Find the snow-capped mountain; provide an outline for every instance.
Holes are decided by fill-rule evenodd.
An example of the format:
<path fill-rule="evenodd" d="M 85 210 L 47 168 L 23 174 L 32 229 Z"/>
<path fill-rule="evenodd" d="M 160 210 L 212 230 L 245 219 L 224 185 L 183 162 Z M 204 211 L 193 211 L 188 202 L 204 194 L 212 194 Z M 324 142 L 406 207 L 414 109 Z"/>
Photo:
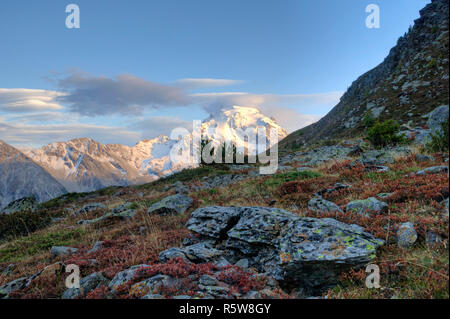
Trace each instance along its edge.
<path fill-rule="evenodd" d="M 35 163 L 21 152 L 15 148 L 0 140 L 0 209 L 4 207 L 12 201 L 25 197 L 34 197 L 40 202 L 46 201 L 66 193 L 65 188 L 41 167 Z"/>
<path fill-rule="evenodd" d="M 140 141 L 132 147 L 118 144 L 102 144 L 89 138 L 74 139 L 67 142 L 58 142 L 50 144 L 41 148 L 24 151 L 27 156 L 40 165 L 58 181 L 70 192 L 87 192 L 114 185 L 122 186 L 149 182 L 189 167 L 193 167 L 198 164 L 190 162 L 177 163 L 170 160 L 170 152 L 173 146 L 181 141 L 171 140 L 168 136 L 162 135 L 153 139 Z M 287 135 L 286 131 L 277 124 L 274 119 L 265 116 L 256 109 L 247 107 L 233 106 L 232 108 L 224 109 L 209 118 L 202 123 L 202 131 L 207 139 L 211 141 L 233 140 L 238 146 L 245 145 L 237 131 L 256 132 L 257 129 L 276 128 L 280 140 Z M 192 141 L 192 137 L 190 133 L 181 140 L 186 145 Z"/>
<path fill-rule="evenodd" d="M 257 143 L 256 137 L 259 131 L 261 131 L 267 136 L 269 136 L 270 129 L 277 129 L 278 142 L 287 135 L 287 131 L 277 124 L 275 120 L 264 115 L 256 108 L 239 106 L 233 106 L 233 107 L 221 110 L 215 114 L 212 115 L 202 123 L 202 135 L 204 139 L 218 143 L 221 141 L 231 141 L 238 147 L 244 148 L 251 140 L 245 140 L 245 134 L 251 134 L 255 136 L 254 143 Z"/>

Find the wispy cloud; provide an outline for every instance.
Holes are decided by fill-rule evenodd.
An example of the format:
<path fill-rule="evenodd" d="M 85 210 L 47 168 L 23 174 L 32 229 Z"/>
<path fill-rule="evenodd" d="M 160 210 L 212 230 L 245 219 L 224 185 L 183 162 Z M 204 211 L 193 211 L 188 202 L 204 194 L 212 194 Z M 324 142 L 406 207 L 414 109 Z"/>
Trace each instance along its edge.
<path fill-rule="evenodd" d="M 190 104 L 189 97 L 183 88 L 158 83 L 145 80 L 132 75 L 119 75 L 114 79 L 102 76 L 94 76 L 84 73 L 73 73 L 59 80 L 58 86 L 68 94 L 60 97 L 60 101 L 67 104 L 70 110 L 77 113 L 90 116 L 115 114 L 134 115 L 139 115 L 147 108 L 154 108 L 176 106 L 181 106 Z"/>
<path fill-rule="evenodd" d="M 159 135 L 169 135 L 171 131 L 175 128 L 182 127 L 192 131 L 192 122 L 181 119 L 175 117 L 161 116 L 155 116 L 153 117 L 149 117 L 138 121 L 129 126 L 130 129 L 136 129 L 142 132 L 142 138 L 147 139 L 153 138 Z"/>
<path fill-rule="evenodd" d="M 6 88 L 0 88 L 0 110 L 5 112 L 18 113 L 55 110 L 59 110 L 64 107 L 56 100 L 64 95 L 64 93 L 56 91 L 35 89 L 15 88 L 10 89 Z"/>
<path fill-rule="evenodd" d="M 103 143 L 119 143 L 128 145 L 132 145 L 138 141 L 141 137 L 141 133 L 129 130 L 125 128 L 76 123 L 62 124 L 49 124 L 47 125 L 15 123 L 9 123 L 0 121 L 0 139 L 4 140 L 8 143 L 21 147 L 37 147 L 54 142 L 61 141 L 65 141 L 76 138 L 85 137 L 90 137 Z"/>

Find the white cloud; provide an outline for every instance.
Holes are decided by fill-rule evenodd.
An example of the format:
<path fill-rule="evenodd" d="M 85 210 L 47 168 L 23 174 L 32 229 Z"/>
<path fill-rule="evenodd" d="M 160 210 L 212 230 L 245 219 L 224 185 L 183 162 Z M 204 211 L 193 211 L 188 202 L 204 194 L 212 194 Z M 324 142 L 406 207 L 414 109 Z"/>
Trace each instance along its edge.
<path fill-rule="evenodd" d="M 128 127 L 136 129 L 141 130 L 143 139 L 150 139 L 160 135 L 170 135 L 171 131 L 175 128 L 182 127 L 192 131 L 192 122 L 177 118 L 165 116 L 156 116 L 152 117 L 149 117 L 142 120 L 136 122 Z"/>
<path fill-rule="evenodd" d="M 0 110 L 13 113 L 33 112 L 38 111 L 60 110 L 64 107 L 57 102 L 58 97 L 64 96 L 64 93 L 55 91 L 34 89 L 15 88 L 11 89 L 5 88 L 0 88 Z"/>

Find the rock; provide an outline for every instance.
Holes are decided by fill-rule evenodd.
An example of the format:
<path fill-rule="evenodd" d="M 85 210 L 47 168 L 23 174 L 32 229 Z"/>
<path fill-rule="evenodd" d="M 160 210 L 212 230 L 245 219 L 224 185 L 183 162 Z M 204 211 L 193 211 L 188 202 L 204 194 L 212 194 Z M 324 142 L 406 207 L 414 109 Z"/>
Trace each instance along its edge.
<path fill-rule="evenodd" d="M 320 197 L 327 193 L 330 194 L 336 191 L 342 190 L 343 189 L 347 189 L 351 187 L 351 186 L 344 184 L 340 183 L 336 183 L 333 187 L 328 189 L 322 190 L 314 194 L 314 196 L 316 196 Z"/>
<path fill-rule="evenodd" d="M 449 214 L 449 198 L 445 199 L 442 203 L 443 206 L 446 211 L 446 214 L 445 214 L 448 218 Z"/>
<path fill-rule="evenodd" d="M 364 170 L 367 171 L 385 172 L 391 171 L 390 170 L 390 168 L 386 166 L 378 165 L 367 165 L 369 166 L 365 166 Z"/>
<path fill-rule="evenodd" d="M 296 286 L 301 285 L 316 289 L 321 289 L 337 281 L 340 273 L 353 267 L 360 267 L 375 258 L 376 249 L 384 242 L 363 231 L 363 228 L 356 225 L 348 225 L 329 218 L 320 219 L 301 217 L 281 209 L 261 207 L 204 207 L 193 212 L 187 224 L 189 229 L 206 238 L 212 238 L 220 243 L 211 247 L 211 240 L 203 248 L 212 247 L 215 255 L 223 254 L 235 260 L 244 258 L 248 259 L 249 266 L 257 269 L 259 273 L 264 273 L 283 283 Z M 208 294 L 215 296 L 214 291 L 207 291 Z"/>
<path fill-rule="evenodd" d="M 125 220 L 133 218 L 135 214 L 135 210 L 133 209 L 129 209 L 129 210 L 118 212 L 111 212 L 104 215 L 98 218 L 97 218 L 90 220 L 79 220 L 76 224 L 82 225 L 86 225 L 93 224 L 109 219 L 114 219 Z"/>
<path fill-rule="evenodd" d="M 21 277 L 6 284 L 2 286 L 0 286 L 0 299 L 7 299 L 11 293 L 22 289 L 25 288 L 27 281 L 28 283 L 29 278 L 27 277 Z"/>
<path fill-rule="evenodd" d="M 183 249 L 182 248 L 174 247 L 161 252 L 158 257 L 161 262 L 164 263 L 172 259 L 177 258 L 181 258 L 186 261 L 187 261 L 187 258 Z"/>
<path fill-rule="evenodd" d="M 280 163 L 289 162 L 295 161 L 299 163 L 303 166 L 317 166 L 330 161 L 334 160 L 339 161 L 349 159 L 348 154 L 353 150 L 350 148 L 337 145 L 327 146 L 317 148 L 307 152 L 298 152 L 294 154 L 294 156 L 287 157 L 280 160 Z"/>
<path fill-rule="evenodd" d="M 207 207 L 203 208 L 200 208 L 194 211 L 191 216 L 186 225 L 187 228 L 195 233 L 214 238 L 221 238 L 226 237 L 226 233 L 239 219 L 241 212 L 234 207 Z"/>
<path fill-rule="evenodd" d="M 189 192 L 189 187 L 185 186 L 181 181 L 178 181 L 173 184 L 173 191 L 177 194 L 188 194 Z"/>
<path fill-rule="evenodd" d="M 310 167 L 298 167 L 297 166 L 296 171 L 301 172 L 306 171 L 310 171 L 313 169 Z"/>
<path fill-rule="evenodd" d="M 425 169 L 419 171 L 414 174 L 418 175 L 422 175 L 435 174 L 448 173 L 448 166 L 436 166 L 432 167 L 429 167 Z"/>
<path fill-rule="evenodd" d="M 37 200 L 33 197 L 26 197 L 24 198 L 18 199 L 11 202 L 2 210 L 1 209 L 0 214 L 11 214 L 16 212 L 29 211 L 36 211 L 39 205 Z"/>
<path fill-rule="evenodd" d="M 347 204 L 346 209 L 347 212 L 354 212 L 359 214 L 363 214 L 367 216 L 374 214 L 378 214 L 387 213 L 388 209 L 388 204 L 377 199 L 373 197 L 363 200 L 356 200 L 351 202 Z"/>
<path fill-rule="evenodd" d="M 108 281 L 101 273 L 97 272 L 85 277 L 80 280 L 80 288 L 70 288 L 66 290 L 63 294 L 61 298 L 64 299 L 75 299 L 75 298 L 87 295 L 90 292 L 102 285 L 107 285 Z"/>
<path fill-rule="evenodd" d="M 201 242 L 200 243 L 185 247 L 184 250 L 186 257 L 190 260 L 194 262 L 213 262 L 218 260 L 223 254 L 223 252 L 214 248 L 210 247 L 207 243 Z"/>
<path fill-rule="evenodd" d="M 262 299 L 262 295 L 257 291 L 249 291 L 245 296 L 244 294 L 243 299 Z"/>
<path fill-rule="evenodd" d="M 207 286 L 199 285 L 199 290 L 204 292 L 216 298 L 221 298 L 228 299 L 229 293 L 230 293 L 230 289 L 228 287 L 218 286 Z"/>
<path fill-rule="evenodd" d="M 407 222 L 400 225 L 398 230 L 397 233 L 397 242 L 398 246 L 404 248 L 408 248 L 410 247 L 416 242 L 417 238 L 417 234 L 412 223 L 411 222 Z"/>
<path fill-rule="evenodd" d="M 427 125 L 430 128 L 431 132 L 442 131 L 441 124 L 445 119 L 449 117 L 449 106 L 447 105 L 443 105 L 439 107 L 438 107 L 428 114 L 428 118 Z"/>
<path fill-rule="evenodd" d="M 441 236 L 437 233 L 430 231 L 429 230 L 426 234 L 426 243 L 430 245 L 442 242 L 442 240 Z"/>
<path fill-rule="evenodd" d="M 248 259 L 244 259 L 246 258 L 242 259 L 241 259 L 235 263 L 235 266 L 245 269 L 249 267 L 249 263 Z"/>
<path fill-rule="evenodd" d="M 94 245 L 92 249 L 88 251 L 88 253 L 92 253 L 97 251 L 104 247 L 103 245 L 103 241 L 97 241 Z"/>
<path fill-rule="evenodd" d="M 162 295 L 158 294 L 148 294 L 144 296 L 140 299 L 164 299 L 164 297 Z"/>
<path fill-rule="evenodd" d="M 314 197 L 316 198 L 311 199 L 308 204 L 308 209 L 315 212 L 324 212 L 328 213 L 333 212 L 342 212 L 341 208 L 333 202 L 322 199 L 324 198 L 318 197 Z"/>
<path fill-rule="evenodd" d="M 102 203 L 91 203 L 84 206 L 80 209 L 74 213 L 74 216 L 77 216 L 81 214 L 86 214 L 91 211 L 93 211 L 99 209 L 106 209 L 107 207 Z"/>
<path fill-rule="evenodd" d="M 75 253 L 79 250 L 78 249 L 70 247 L 62 246 L 53 246 L 51 249 L 51 254 L 52 258 L 53 258 L 66 255 L 70 255 Z"/>
<path fill-rule="evenodd" d="M 187 295 L 179 295 L 177 296 L 173 296 L 172 300 L 173 299 L 192 299 L 192 297 Z"/>
<path fill-rule="evenodd" d="M 244 174 L 223 174 L 225 175 L 221 175 L 212 177 L 205 177 L 203 180 L 202 184 L 199 186 L 194 186 L 193 189 L 197 191 L 199 190 L 215 188 L 220 187 L 224 187 L 240 181 L 248 177 Z M 256 177 L 259 174 L 257 170 L 251 172 L 256 172 Z"/>
<path fill-rule="evenodd" d="M 111 210 L 112 215 L 113 214 L 117 214 L 131 210 L 133 210 L 133 208 L 135 205 L 136 204 L 132 202 L 128 202 L 123 204 L 122 204 L 115 207 Z"/>
<path fill-rule="evenodd" d="M 225 268 L 223 267 L 231 266 L 231 264 L 228 260 L 223 257 L 219 257 L 218 261 L 215 262 L 215 265 L 220 268 Z"/>
<path fill-rule="evenodd" d="M 141 295 L 156 294 L 161 291 L 161 288 L 177 288 L 178 279 L 171 277 L 172 276 L 158 274 L 154 276 L 143 281 L 139 282 L 135 284 L 131 287 L 131 291 L 136 294 Z"/>
<path fill-rule="evenodd" d="M 364 165 L 364 166 L 377 165 L 375 166 L 381 165 L 390 164 L 394 163 L 394 159 L 392 155 L 387 151 L 383 150 L 371 150 L 364 152 L 360 157 L 360 158 L 350 164 L 354 165 L 358 163 Z"/>
<path fill-rule="evenodd" d="M 431 156 L 420 154 L 416 154 L 415 156 L 415 160 L 418 162 L 430 162 L 435 160 L 433 156 Z"/>
<path fill-rule="evenodd" d="M 218 284 L 218 280 L 215 278 L 211 276 L 207 275 L 202 275 L 199 281 L 200 284 L 206 286 L 217 286 Z"/>
<path fill-rule="evenodd" d="M 148 208 L 148 214 L 169 215 L 175 215 L 182 214 L 191 206 L 193 202 L 192 198 L 185 195 L 179 194 L 174 195 L 165 198 L 159 202 L 154 204 Z"/>
<path fill-rule="evenodd" d="M 7 276 L 8 276 L 13 273 L 15 266 L 14 264 L 10 264 L 2 271 L 1 275 L 6 277 Z"/>
<path fill-rule="evenodd" d="M 149 266 L 145 264 L 140 264 L 142 265 L 136 265 L 129 268 L 116 274 L 114 278 L 109 282 L 108 286 L 113 292 L 119 286 L 131 280 L 135 277 L 137 271 L 142 268 L 149 267 Z"/>

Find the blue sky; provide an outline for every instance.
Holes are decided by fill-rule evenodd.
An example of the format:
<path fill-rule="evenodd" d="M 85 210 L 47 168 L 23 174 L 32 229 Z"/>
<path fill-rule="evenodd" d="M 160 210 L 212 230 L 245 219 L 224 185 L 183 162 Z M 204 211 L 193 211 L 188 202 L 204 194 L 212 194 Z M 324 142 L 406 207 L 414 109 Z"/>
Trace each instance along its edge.
<path fill-rule="evenodd" d="M 42 1 L 5 0 L 0 3 L 0 138 L 16 146 L 38 146 L 56 140 L 62 140 L 90 134 L 101 142 L 134 144 L 138 139 L 152 137 L 176 125 L 187 125 L 187 121 L 204 118 L 214 110 L 229 103 L 244 103 L 259 107 L 291 131 L 309 123 L 326 114 L 336 103 L 341 95 L 358 76 L 379 64 L 416 18 L 429 0 L 339 0 L 259 0 L 197 0 L 131 1 L 105 0 Z M 65 8 L 68 3 L 78 4 L 81 12 L 81 29 L 67 29 Z M 372 2 L 380 6 L 381 25 L 380 29 L 367 29 L 365 7 Z M 70 98 L 55 98 L 60 92 L 70 92 Z M 223 94 L 230 92 L 241 92 L 237 95 Z M 183 94 L 187 94 L 190 100 L 184 100 Z M 19 87 L 30 91 L 17 91 Z"/>

